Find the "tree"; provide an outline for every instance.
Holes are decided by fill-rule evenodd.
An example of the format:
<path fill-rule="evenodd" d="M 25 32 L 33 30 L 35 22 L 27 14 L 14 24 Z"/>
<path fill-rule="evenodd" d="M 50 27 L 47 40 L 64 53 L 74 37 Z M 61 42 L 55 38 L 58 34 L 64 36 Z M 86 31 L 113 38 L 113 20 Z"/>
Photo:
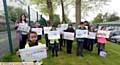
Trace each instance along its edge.
<path fill-rule="evenodd" d="M 27 12 L 21 8 L 15 8 L 11 6 L 8 6 L 8 12 L 9 10 L 8 14 L 11 22 L 12 21 L 15 22 L 19 17 L 20 15 L 25 14 L 27 15 Z"/>
<path fill-rule="evenodd" d="M 112 14 L 111 15 L 107 17 L 107 21 L 110 22 L 120 20 L 120 17 L 118 16 L 114 13 Z"/>
<path fill-rule="evenodd" d="M 78 25 L 81 19 L 81 0 L 76 0 L 75 4 L 76 2 L 76 24 Z"/>
<path fill-rule="evenodd" d="M 53 10 L 52 1 L 51 0 L 47 0 L 47 6 L 49 15 L 49 19 L 50 25 L 52 24 L 53 20 Z"/>
<path fill-rule="evenodd" d="M 92 22 L 94 24 L 98 23 L 102 23 L 103 21 L 103 16 L 100 12 L 94 19 Z"/>
<path fill-rule="evenodd" d="M 61 0 L 61 4 L 62 10 L 62 23 L 65 22 L 66 22 L 65 17 L 64 7 L 64 3 L 63 0 Z"/>
<path fill-rule="evenodd" d="M 53 22 L 52 22 L 54 26 L 56 26 L 60 23 L 60 19 L 59 15 L 55 14 L 53 16 Z"/>

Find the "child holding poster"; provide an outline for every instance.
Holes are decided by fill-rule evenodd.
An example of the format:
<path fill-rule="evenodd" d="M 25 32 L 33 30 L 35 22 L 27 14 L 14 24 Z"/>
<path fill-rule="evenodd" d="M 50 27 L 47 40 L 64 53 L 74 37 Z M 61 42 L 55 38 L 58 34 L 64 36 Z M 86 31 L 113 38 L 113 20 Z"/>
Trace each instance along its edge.
<path fill-rule="evenodd" d="M 77 56 L 79 56 L 83 57 L 83 47 L 85 40 L 85 38 L 77 38 Z M 80 22 L 80 27 L 78 29 L 82 30 L 86 30 L 86 29 L 83 22 Z"/>
<path fill-rule="evenodd" d="M 42 28 L 40 24 L 38 24 L 40 23 L 36 21 L 35 23 L 34 21 L 32 28 Z M 42 40 L 41 39 L 41 35 L 38 35 L 38 41 Z"/>
<path fill-rule="evenodd" d="M 73 40 L 70 40 L 66 39 L 66 44 L 67 42 L 66 48 L 67 54 L 72 54 L 72 46 Z M 73 29 L 72 24 L 69 24 L 68 27 L 64 32 L 68 32 L 75 33 L 75 30 Z"/>
<path fill-rule="evenodd" d="M 58 55 L 58 53 L 59 41 L 58 39 L 49 39 L 50 41 L 50 46 L 53 58 L 56 54 L 56 58 Z M 51 31 L 57 31 L 55 27 L 52 27 Z"/>
<path fill-rule="evenodd" d="M 106 38 L 102 37 L 98 37 L 98 45 L 97 43 L 98 50 L 98 54 L 99 56 L 101 51 L 105 51 L 105 43 L 107 42 Z M 102 29 L 100 30 L 106 31 L 106 27 L 104 26 L 100 28 Z"/>
<path fill-rule="evenodd" d="M 36 32 L 31 32 L 33 31 L 29 32 L 28 37 L 28 42 L 25 46 L 25 48 L 34 47 L 32 46 L 37 46 L 38 44 L 38 46 L 42 45 L 42 44 L 38 42 L 37 37 L 38 39 L 37 34 Z M 35 60 L 33 61 L 34 63 L 38 62 L 38 65 L 43 65 L 43 62 L 41 61 L 39 62 Z M 17 55 L 20 55 L 20 52 L 18 50 Z"/>

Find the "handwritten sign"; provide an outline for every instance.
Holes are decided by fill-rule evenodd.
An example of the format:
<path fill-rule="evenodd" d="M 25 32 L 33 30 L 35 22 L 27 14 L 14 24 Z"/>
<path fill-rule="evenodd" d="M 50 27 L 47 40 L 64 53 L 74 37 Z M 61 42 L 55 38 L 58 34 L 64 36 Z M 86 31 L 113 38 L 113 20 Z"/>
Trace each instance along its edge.
<path fill-rule="evenodd" d="M 45 27 L 43 28 L 44 30 L 44 34 L 48 34 L 48 32 L 53 28 L 51 27 Z"/>
<path fill-rule="evenodd" d="M 43 45 L 30 47 L 30 48 L 21 49 L 19 50 L 22 61 L 27 62 L 39 61 L 47 57 L 46 45 L 44 43 Z"/>
<path fill-rule="evenodd" d="M 24 32 L 29 32 L 30 31 L 30 27 L 28 25 L 24 24 L 19 24 L 18 29 L 16 30 Z"/>
<path fill-rule="evenodd" d="M 109 38 L 110 32 L 111 31 L 108 31 L 98 30 L 97 35 L 97 37 L 100 37 Z"/>
<path fill-rule="evenodd" d="M 83 30 L 77 29 L 76 32 L 76 38 L 87 38 L 88 36 L 88 30 Z"/>
<path fill-rule="evenodd" d="M 32 32 L 33 31 L 37 33 L 37 35 L 42 35 L 42 28 L 32 28 Z"/>
<path fill-rule="evenodd" d="M 64 32 L 64 34 L 63 38 L 69 40 L 74 40 L 74 33 L 68 32 Z"/>
<path fill-rule="evenodd" d="M 60 39 L 60 32 L 58 31 L 49 31 L 48 35 L 48 39 L 51 39 L 49 40 L 54 39 Z"/>
<path fill-rule="evenodd" d="M 88 38 L 91 39 L 95 39 L 96 37 L 96 33 L 94 32 L 89 32 Z"/>

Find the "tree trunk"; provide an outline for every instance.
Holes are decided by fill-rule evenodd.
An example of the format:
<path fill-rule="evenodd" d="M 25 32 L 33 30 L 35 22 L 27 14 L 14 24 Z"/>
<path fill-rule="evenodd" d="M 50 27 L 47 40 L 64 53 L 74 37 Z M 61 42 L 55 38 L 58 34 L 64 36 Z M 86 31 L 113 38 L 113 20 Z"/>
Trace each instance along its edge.
<path fill-rule="evenodd" d="M 76 25 L 80 25 L 79 24 L 81 20 L 81 0 L 76 0 L 76 4 L 75 2 L 76 6 Z"/>
<path fill-rule="evenodd" d="M 64 9 L 64 5 L 63 0 L 61 0 L 61 4 L 62 10 L 62 23 L 65 23 L 66 22 L 65 17 Z"/>
<path fill-rule="evenodd" d="M 53 12 L 52 1 L 51 0 L 47 0 L 47 5 L 49 16 L 49 25 L 52 25 L 53 19 Z"/>

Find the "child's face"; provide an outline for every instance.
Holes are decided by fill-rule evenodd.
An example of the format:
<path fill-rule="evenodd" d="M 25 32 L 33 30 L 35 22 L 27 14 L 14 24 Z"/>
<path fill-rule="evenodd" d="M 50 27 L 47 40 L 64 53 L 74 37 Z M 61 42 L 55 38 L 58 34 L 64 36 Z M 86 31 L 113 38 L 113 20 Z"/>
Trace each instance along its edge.
<path fill-rule="evenodd" d="M 81 25 L 79 26 L 83 28 L 84 26 L 84 24 L 79 24 Z"/>
<path fill-rule="evenodd" d="M 29 40 L 33 43 L 35 43 L 37 40 L 37 34 L 33 33 L 31 33 L 30 36 Z"/>

